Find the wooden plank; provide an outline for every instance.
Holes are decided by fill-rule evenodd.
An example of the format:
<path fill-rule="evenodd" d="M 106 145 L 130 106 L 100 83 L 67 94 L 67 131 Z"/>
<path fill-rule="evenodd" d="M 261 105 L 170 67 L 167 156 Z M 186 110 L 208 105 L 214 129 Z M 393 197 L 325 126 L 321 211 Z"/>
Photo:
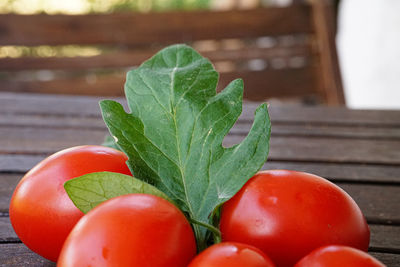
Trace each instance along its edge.
<path fill-rule="evenodd" d="M 273 125 L 280 123 L 290 124 L 323 125 L 360 126 L 377 127 L 400 127 L 400 111 L 392 110 L 351 110 L 343 108 L 312 106 L 314 107 L 294 106 L 270 105 L 269 110 Z M 101 117 L 99 109 L 98 102 L 106 97 L 86 96 L 76 96 L 18 93 L 0 92 L 0 114 L 10 113 L 11 114 L 41 114 L 45 115 L 49 114 L 61 116 L 82 116 Z M 245 101 L 241 121 L 252 121 L 254 118 L 254 111 L 261 102 L 253 102 Z M 126 105 L 126 101 L 122 98 L 110 98 L 116 100 Z"/>
<path fill-rule="evenodd" d="M 311 65 L 306 67 L 287 69 L 267 69 L 263 71 L 242 71 L 221 73 L 218 85 L 218 91 L 224 88 L 232 81 L 239 78 L 243 79 L 244 83 L 244 98 L 248 100 L 257 100 L 275 97 L 301 97 L 313 95 L 317 95 L 317 90 L 315 82 L 315 69 Z"/>
<path fill-rule="evenodd" d="M 396 110 L 362 110 L 356 109 L 352 110 L 341 107 L 311 106 L 305 106 L 271 105 L 269 108 L 269 113 L 271 118 L 274 123 L 288 123 L 309 124 L 332 125 L 330 124 L 351 126 L 357 125 L 386 127 L 400 127 L 400 111 Z M 243 120 L 253 120 L 255 109 L 259 106 L 260 102 L 246 102 L 241 118 Z"/>
<path fill-rule="evenodd" d="M 16 244 L 0 244 L 0 250 L 5 252 L 0 255 L 0 262 L 4 263 L 5 266 L 56 266 L 56 264 L 49 261 L 43 258 L 31 251 L 22 243 Z M 369 253 L 375 257 L 389 267 L 395 267 L 399 265 L 400 259 L 400 254 L 384 253 L 374 252 Z"/>
<path fill-rule="evenodd" d="M 300 136 L 312 138 L 313 137 L 324 137 L 343 138 L 370 139 L 375 140 L 379 139 L 396 140 L 400 140 L 400 127 L 386 128 L 375 127 L 357 126 L 326 125 L 310 124 L 287 124 L 283 123 L 281 124 L 272 122 L 273 124 L 271 131 L 272 136 Z M 239 124 L 237 128 L 233 128 L 231 132 L 237 135 L 247 135 L 250 124 L 246 125 L 246 124 L 241 125 Z"/>
<path fill-rule="evenodd" d="M 396 141 L 381 140 L 377 140 L 373 142 L 369 140 L 349 139 L 325 137 L 312 138 L 302 137 L 284 137 L 280 136 L 271 138 L 270 143 L 270 148 L 269 159 L 273 160 L 288 161 L 326 162 L 329 163 L 344 163 L 377 164 L 396 165 L 400 164 L 400 142 Z M 229 136 L 224 139 L 224 146 L 230 146 L 242 142 L 243 136 Z"/>
<path fill-rule="evenodd" d="M 370 253 L 370 254 L 379 260 L 388 267 L 395 267 L 399 266 L 400 262 L 400 254 L 389 253 L 371 252 Z"/>
<path fill-rule="evenodd" d="M 0 244 L 0 251 L 3 253 L 0 253 L 0 262 L 2 266 L 44 266 L 48 267 L 52 266 L 56 267 L 56 264 L 42 257 L 28 249 L 24 244 L 20 243 L 14 244 L 15 243 L 6 244 Z"/>
<path fill-rule="evenodd" d="M 18 183 L 23 176 L 23 174 L 0 174 L 0 213 L 4 213 L 8 212 L 8 208 L 11 198 L 12 195 Z M 3 232 L 0 225 L 0 243 L 2 240 L 2 236 Z"/>
<path fill-rule="evenodd" d="M 316 50 L 318 50 L 320 54 L 320 61 L 321 69 L 319 77 L 320 77 L 320 86 L 319 86 L 329 105 L 344 105 L 345 101 L 343 88 L 335 42 L 335 21 L 332 1 L 325 0 L 311 1 L 314 27 L 316 32 Z"/>
<path fill-rule="evenodd" d="M 371 250 L 387 251 L 391 250 L 392 252 L 395 251 L 400 254 L 400 226 L 396 226 L 380 225 L 370 224 L 370 230 L 371 234 L 370 239 L 370 245 Z"/>
<path fill-rule="evenodd" d="M 19 114 L 36 114 L 45 115 L 52 114 L 52 116 L 57 115 L 61 117 L 68 116 L 68 117 L 75 116 L 101 117 L 100 109 L 98 102 L 101 100 L 106 99 L 105 97 L 87 96 L 56 95 L 44 94 L 32 94 L 18 93 L 0 92 L 0 113 Z M 126 107 L 126 101 L 122 98 L 106 98 L 108 99 L 113 99 L 124 104 Z"/>
<path fill-rule="evenodd" d="M 9 128 L 1 128 L 0 133 L 0 138 L 4 138 L 0 143 L 0 153 L 5 154 L 48 154 L 68 147 L 80 145 L 92 145 L 101 143 L 106 135 L 106 130 L 92 130 L 70 129 L 54 129 L 50 131 L 48 129 L 26 128 L 19 131 Z"/>
<path fill-rule="evenodd" d="M 281 169 L 285 169 L 312 173 L 335 182 L 345 182 L 343 181 L 352 182 L 379 183 L 397 184 L 400 183 L 400 166 L 389 166 L 357 164 L 348 164 L 326 163 L 293 162 L 284 162 L 268 160 L 262 169 L 264 170 Z"/>
<path fill-rule="evenodd" d="M 90 95 L 113 96 L 120 96 L 124 94 L 123 90 L 125 81 L 125 77 L 121 72 L 120 74 L 116 74 L 96 76 L 91 76 L 94 78 L 78 77 L 61 78 L 48 81 L 23 81 L 9 80 L 1 82 L 1 91 L 18 92 L 25 92 L 47 94 L 58 94 L 81 95 Z"/>
<path fill-rule="evenodd" d="M 38 70 L 42 69 L 55 70 L 83 70 L 105 68 L 114 68 L 131 67 L 140 65 L 143 61 L 148 59 L 156 53 L 159 49 L 150 49 L 144 50 L 139 50 L 118 51 L 107 53 L 96 56 L 84 57 L 30 57 L 8 58 L 0 58 L 0 71 L 10 72 L 24 70 Z M 210 59 L 214 63 L 221 61 L 242 61 L 254 59 L 262 59 L 266 60 L 276 58 L 310 57 L 312 54 L 310 46 L 303 44 L 289 47 L 276 46 L 269 48 L 263 48 L 252 46 L 248 46 L 238 49 L 223 50 L 219 49 L 214 51 L 198 51 L 205 57 Z"/>
<path fill-rule="evenodd" d="M 387 251 L 391 250 L 392 252 L 396 250 L 400 252 L 400 239 L 398 238 L 400 235 L 400 226 L 388 225 L 380 225 L 370 224 L 370 230 L 371 234 L 370 239 L 370 245 L 371 250 L 376 251 Z M 18 242 L 19 238 L 14 231 L 10 222 L 9 217 L 5 216 L 6 217 L 0 217 L 0 243 L 11 242 Z"/>
<path fill-rule="evenodd" d="M 400 142 L 395 140 L 377 140 L 373 142 L 369 140 L 351 139 L 324 137 L 316 137 L 310 138 L 306 137 L 280 136 L 274 136 L 270 142 L 271 147 L 269 156 L 269 160 L 292 161 L 325 162 L 332 163 L 362 163 L 395 165 L 400 164 Z M 85 144 L 101 144 L 107 132 L 104 130 L 80 129 L 56 129 L 28 128 L 18 129 L 11 127 L 0 127 L 0 153 L 5 154 L 45 154 L 52 153 L 61 149 L 68 147 Z M 226 147 L 241 142 L 244 136 L 236 135 L 228 135 L 223 142 Z"/>
<path fill-rule="evenodd" d="M 0 126 L 21 127 L 19 128 L 28 127 L 34 127 L 49 128 L 50 131 L 53 128 L 62 128 L 66 129 L 70 128 L 91 129 L 106 129 L 104 121 L 99 117 L 85 117 L 75 116 L 62 119 L 58 116 L 49 115 L 27 114 L 22 115 L 20 114 L 2 114 L 0 117 Z"/>
<path fill-rule="evenodd" d="M 267 69 L 260 71 L 237 71 L 221 73 L 218 89 L 221 90 L 233 80 L 240 77 L 244 80 L 245 88 L 244 97 L 248 99 L 259 99 L 271 97 L 275 97 L 304 96 L 316 94 L 316 90 L 314 82 L 314 68 L 310 66 L 307 67 L 286 69 Z M 125 74 L 121 72 L 117 74 L 93 76 L 93 80 L 85 77 L 78 77 L 60 78 L 48 81 L 23 81 L 9 80 L 1 82 L 1 90 L 13 92 L 27 92 L 53 94 L 88 95 L 115 96 L 120 96 L 124 95 Z"/>
<path fill-rule="evenodd" d="M 9 218 L 8 216 L 2 216 L 4 217 L 0 217 L 0 244 L 2 243 L 6 243 L 15 242 L 13 243 L 20 242 L 20 241 L 18 237 L 14 231 Z M 0 262 L 1 264 L 1 260 Z"/>
<path fill-rule="evenodd" d="M 41 257 L 28 249 L 25 245 L 21 243 L 15 244 L 0 244 L 0 250 L 5 253 L 0 253 L 0 262 L 7 266 L 46 266 L 48 267 L 53 266 L 57 265 Z M 396 267 L 400 262 L 400 254 L 387 253 L 375 252 L 370 252 L 371 255 L 375 257 L 389 267 Z"/>
<path fill-rule="evenodd" d="M 6 154 L 4 155 L 0 155 L 0 173 L 8 173 L 12 172 L 12 173 L 16 172 L 23 173 L 27 171 L 33 167 L 44 158 L 44 155 L 14 155 Z"/>
<path fill-rule="evenodd" d="M 400 215 L 398 212 L 400 209 L 400 186 L 390 185 L 360 184 L 345 183 L 341 182 L 337 184 L 353 197 L 369 221 L 375 223 L 396 224 L 400 224 Z M 14 189 L 22 175 L 6 175 L 2 174 L 0 177 L 0 184 L 4 187 L 1 192 L 3 194 L 0 200 L 0 212 L 7 212 L 10 198 Z"/>
<path fill-rule="evenodd" d="M 183 12 L 150 13 L 146 14 L 134 13 L 104 14 L 74 15 L 22 15 L 8 14 L 0 16 L 0 45 L 54 45 L 77 44 L 111 44 L 140 45 L 161 42 L 181 42 L 205 39 L 238 38 L 271 35 L 281 35 L 297 33 L 312 32 L 310 17 L 310 8 L 307 4 L 280 8 L 261 8 L 253 10 L 240 10 L 216 12 L 203 11 Z"/>
<path fill-rule="evenodd" d="M 361 209 L 369 222 L 376 223 L 395 224 L 400 225 L 400 213 L 398 212 L 400 209 L 400 186 L 388 185 L 383 186 L 377 185 L 359 184 L 337 183 L 344 190 L 354 199 Z"/>
<path fill-rule="evenodd" d="M 312 173 L 323 177 L 332 181 L 343 182 L 358 182 L 384 184 L 396 184 L 400 183 L 400 166 L 392 166 L 356 164 L 319 163 L 309 162 L 298 162 L 278 161 L 268 160 L 262 169 L 264 170 L 273 169 L 284 169 L 302 171 Z M 23 174 L 33 167 L 39 162 L 45 158 L 47 154 L 39 155 L 15 155 L 4 155 L 0 154 L 0 178 L 14 175 L 15 179 L 21 178 Z"/>
<path fill-rule="evenodd" d="M 400 140 L 400 127 L 396 128 L 382 128 L 378 127 L 354 126 L 328 125 L 301 124 L 279 123 L 272 128 L 272 136 L 297 136 L 320 137 L 335 137 L 348 138 L 367 139 Z M 55 116 L 51 114 L 46 115 L 30 114 L 6 114 L 0 115 L 0 126 L 13 127 L 26 127 L 31 128 L 35 127 L 48 128 L 70 129 L 74 128 L 81 129 L 91 129 L 104 130 L 106 127 L 102 119 L 98 117 L 83 117 L 73 116 L 60 120 L 60 116 Z M 235 135 L 247 135 L 251 126 L 251 121 L 240 121 L 231 129 L 230 134 Z"/>

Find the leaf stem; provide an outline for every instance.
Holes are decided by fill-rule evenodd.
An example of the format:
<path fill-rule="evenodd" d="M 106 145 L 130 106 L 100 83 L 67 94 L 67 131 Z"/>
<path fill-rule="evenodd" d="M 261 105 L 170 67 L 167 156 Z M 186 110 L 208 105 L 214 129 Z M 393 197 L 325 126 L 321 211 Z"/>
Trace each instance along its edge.
<path fill-rule="evenodd" d="M 214 243 L 216 244 L 221 242 L 222 240 L 222 238 L 220 230 L 216 227 L 207 223 L 202 222 L 192 218 L 189 218 L 189 220 L 192 224 L 196 224 L 198 225 L 206 228 L 213 233 Z"/>

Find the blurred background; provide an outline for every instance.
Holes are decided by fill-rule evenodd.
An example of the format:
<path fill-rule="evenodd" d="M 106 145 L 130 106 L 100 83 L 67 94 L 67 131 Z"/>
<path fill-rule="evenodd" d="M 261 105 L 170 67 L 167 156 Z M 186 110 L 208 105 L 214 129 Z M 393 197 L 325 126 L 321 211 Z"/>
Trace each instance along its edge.
<path fill-rule="evenodd" d="M 219 91 L 231 80 L 241 77 L 245 83 L 245 97 L 250 100 L 265 100 L 297 104 L 307 104 L 346 105 L 351 108 L 383 108 L 400 109 L 400 15 L 400 1 L 394 0 L 207 0 L 72 0 L 65 1 L 49 0 L 0 0 L 0 87 L 1 91 L 116 96 L 123 95 L 123 86 L 125 73 L 166 45 L 174 43 L 187 43 L 211 60 L 220 74 Z"/>

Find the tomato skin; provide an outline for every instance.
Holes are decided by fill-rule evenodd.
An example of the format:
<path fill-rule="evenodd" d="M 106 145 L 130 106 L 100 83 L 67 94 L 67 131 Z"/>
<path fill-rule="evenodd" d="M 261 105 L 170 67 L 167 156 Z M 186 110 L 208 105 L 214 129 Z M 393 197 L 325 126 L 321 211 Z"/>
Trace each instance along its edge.
<path fill-rule="evenodd" d="M 31 169 L 21 180 L 17 186 L 11 198 L 9 210 L 11 223 L 16 233 L 24 244 L 38 254 L 52 261 L 57 261 L 58 255 L 67 236 L 73 227 L 83 215 L 81 211 L 77 209 L 68 196 L 63 186 L 64 182 L 70 179 L 89 173 L 103 171 L 117 172 L 123 174 L 132 175 L 125 162 L 129 158 L 123 153 L 111 148 L 99 146 L 79 146 L 60 151 L 48 157 Z"/>
<path fill-rule="evenodd" d="M 180 266 L 185 267 L 196 254 L 196 243 L 192 228 L 181 211 L 168 201 L 156 196 L 144 194 L 128 194 L 111 199 L 96 207 L 84 216 L 76 225 L 68 237 L 63 247 L 57 266 L 61 267 L 98 266 L 122 266 L 161 267 Z"/>
<path fill-rule="evenodd" d="M 368 250 L 370 231 L 365 219 L 360 209 L 351 197 L 336 185 L 320 177 L 307 173 L 283 170 L 272 170 L 260 172 L 250 179 L 235 196 L 224 204 L 221 215 L 220 228 L 223 240 L 241 242 L 257 247 L 270 257 L 277 266 L 292 266 L 301 258 L 313 250 L 324 245 L 335 244 L 351 246 L 366 251 Z"/>
<path fill-rule="evenodd" d="M 385 265 L 370 255 L 360 250 L 346 246 L 332 245 L 328 245 L 330 246 L 325 246 L 312 251 L 312 252 L 301 259 L 294 267 L 317 267 L 321 266 L 328 267 L 347 266 L 358 267 L 384 267 Z"/>
<path fill-rule="evenodd" d="M 211 246 L 196 256 L 187 267 L 244 267 L 242 266 L 251 267 L 273 267 L 275 266 L 269 258 L 260 250 L 252 246 L 235 242 L 223 242 Z"/>

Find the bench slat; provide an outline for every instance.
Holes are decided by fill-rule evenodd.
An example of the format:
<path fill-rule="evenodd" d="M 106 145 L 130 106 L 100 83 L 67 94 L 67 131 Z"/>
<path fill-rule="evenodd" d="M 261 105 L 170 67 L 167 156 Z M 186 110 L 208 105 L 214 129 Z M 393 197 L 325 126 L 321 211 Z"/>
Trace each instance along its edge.
<path fill-rule="evenodd" d="M 371 252 L 370 254 L 378 259 L 387 266 L 390 267 L 395 267 L 399 265 L 400 261 L 400 254 L 384 253 L 375 252 Z"/>
<path fill-rule="evenodd" d="M 333 181 L 338 181 L 378 183 L 396 184 L 400 184 L 400 166 L 390 166 L 355 164 L 320 163 L 308 162 L 301 162 L 279 161 L 269 160 L 262 168 L 263 170 L 272 169 L 285 169 L 301 171 L 313 173 Z M 45 155 L 0 155 L 0 181 L 2 179 L 10 181 L 18 180 L 30 169 L 47 156 Z M 12 185 L 4 185 L 4 189 L 9 186 L 14 187 L 15 185 L 13 181 Z"/>
<path fill-rule="evenodd" d="M 400 186 L 384 185 L 355 184 L 341 183 L 335 183 L 338 185 L 348 193 L 355 201 L 357 203 L 367 219 L 367 221 L 377 224 L 392 224 L 399 225 L 400 223 L 400 204 L 399 198 L 400 194 Z"/>
<path fill-rule="evenodd" d="M 270 116 L 274 125 L 281 123 L 289 124 L 322 125 L 362 126 L 375 127 L 400 127 L 400 111 L 388 110 L 352 110 L 341 108 L 329 107 L 298 107 L 294 106 L 290 107 L 272 104 L 269 107 Z M 105 99 L 114 99 L 126 106 L 126 101 L 121 98 L 110 97 L 80 96 L 79 98 L 72 96 L 62 96 L 46 94 L 9 93 L 3 92 L 0 95 L 0 114 L 32 114 L 50 116 L 54 116 L 101 117 L 98 101 Z M 254 111 L 261 102 L 253 102 L 245 101 L 243 111 L 240 121 L 252 121 L 254 118 Z"/>
<path fill-rule="evenodd" d="M 369 222 L 400 225 L 400 215 L 398 212 L 400 209 L 400 202 L 398 201 L 400 194 L 400 186 L 386 185 L 353 184 L 345 183 L 336 183 L 342 188 L 355 200 L 360 207 Z M 22 176 L 17 175 L 9 176 L 3 179 L 2 174 L 0 177 L 0 183 L 4 185 L 4 195 L 0 200 L 0 212 L 8 212 L 9 200 L 15 187 Z"/>
<path fill-rule="evenodd" d="M 400 140 L 400 128 L 384 128 L 360 126 L 322 125 L 315 125 L 289 124 L 274 124 L 272 131 L 272 136 L 302 136 L 325 137 L 338 137 L 347 138 L 370 139 L 396 140 Z M 57 116 L 49 116 L 25 114 L 3 114 L 0 118 L 0 127 L 24 127 L 31 128 L 38 127 L 52 129 L 52 128 L 65 129 L 83 129 L 106 130 L 105 124 L 101 118 L 95 117 L 71 117 L 66 120 L 62 120 Z M 248 121 L 244 122 L 240 121 L 230 131 L 230 135 L 247 135 L 252 123 Z"/>
<path fill-rule="evenodd" d="M 0 71 L 5 71 L 9 72 L 25 70 L 38 70 L 42 69 L 53 70 L 82 70 L 108 68 L 117 68 L 137 66 L 154 55 L 160 49 L 141 49 L 137 50 L 120 51 L 105 53 L 97 56 L 83 57 L 31 57 L 9 58 L 0 58 Z M 213 51 L 199 51 L 204 57 L 209 58 L 211 62 L 215 63 L 221 61 L 241 61 L 255 59 L 261 59 L 268 60 L 277 58 L 284 59 L 289 59 L 295 57 L 309 58 L 312 54 L 311 47 L 307 45 L 297 45 L 290 48 L 279 46 L 268 48 L 263 48 L 251 46 L 247 46 L 239 49 L 226 50 L 220 49 Z"/>
<path fill-rule="evenodd" d="M 141 45 L 152 43 L 164 43 L 208 39 L 235 38 L 244 38 L 271 35 L 281 35 L 297 33 L 310 33 L 312 29 L 309 5 L 295 5 L 290 7 L 257 9 L 244 11 L 240 10 L 216 12 L 203 11 L 183 12 L 149 13 L 150 14 L 131 13 L 76 15 L 20 15 L 8 14 L 0 16 L 0 45 L 23 45 L 27 46 L 42 45 L 91 44 L 108 44 Z"/>
<path fill-rule="evenodd" d="M 370 224 L 370 230 L 371 234 L 370 241 L 370 246 L 372 250 L 384 250 L 390 248 L 391 250 L 395 249 L 400 251 L 400 240 L 395 237 L 400 236 L 400 226 L 386 225 L 380 225 Z M 9 217 L 0 217 L 0 248 L 3 242 L 18 242 L 19 239 L 12 228 L 10 222 Z"/>
<path fill-rule="evenodd" d="M 315 68 L 311 66 L 287 69 L 267 69 L 260 71 L 237 71 L 221 73 L 219 83 L 219 90 L 228 85 L 231 81 L 240 77 L 244 80 L 246 91 L 245 89 L 244 96 L 249 99 L 255 99 L 271 97 L 282 97 L 311 95 L 315 93 Z M 115 96 L 120 96 L 125 95 L 123 91 L 125 80 L 125 73 L 119 73 L 111 75 L 97 75 L 92 78 L 80 77 L 71 77 L 63 79 L 60 78 L 48 81 L 20 81 L 12 80 L 2 81 L 1 90 L 13 92 L 29 92 L 53 94 L 92 95 Z M 292 79 L 286 79 L 289 75 Z M 268 86 L 265 85 L 268 80 Z"/>
<path fill-rule="evenodd" d="M 0 253 L 0 264 L 7 266 L 34 266 L 51 267 L 49 266 L 55 267 L 56 264 L 36 254 L 27 248 L 24 244 L 20 243 L 14 243 L 6 244 L 8 243 L 2 244 L 0 242 L 0 251 L 3 253 Z"/>
<path fill-rule="evenodd" d="M 14 266 L 33 266 L 54 267 L 57 265 L 41 257 L 28 249 L 25 245 L 21 243 L 16 244 L 0 244 L 0 250 L 5 253 L 0 253 L 0 262 Z M 384 263 L 386 265 L 396 267 L 400 261 L 400 254 L 386 253 L 374 252 L 369 253 Z"/>
<path fill-rule="evenodd" d="M 270 140 L 271 148 L 269 159 L 274 160 L 300 161 L 319 162 L 346 163 L 364 163 L 394 165 L 400 164 L 400 142 L 393 140 L 377 140 L 373 142 L 367 140 L 324 137 L 275 136 Z M 15 128 L 4 127 L 0 127 L 0 153 L 17 154 L 49 154 L 67 147 L 85 144 L 101 144 L 107 132 L 105 130 L 73 129 L 58 129 L 26 128 L 22 131 L 16 131 Z M 244 136 L 236 135 L 228 135 L 223 142 L 226 147 L 241 142 Z M 344 155 L 342 151 L 348 151 Z"/>

